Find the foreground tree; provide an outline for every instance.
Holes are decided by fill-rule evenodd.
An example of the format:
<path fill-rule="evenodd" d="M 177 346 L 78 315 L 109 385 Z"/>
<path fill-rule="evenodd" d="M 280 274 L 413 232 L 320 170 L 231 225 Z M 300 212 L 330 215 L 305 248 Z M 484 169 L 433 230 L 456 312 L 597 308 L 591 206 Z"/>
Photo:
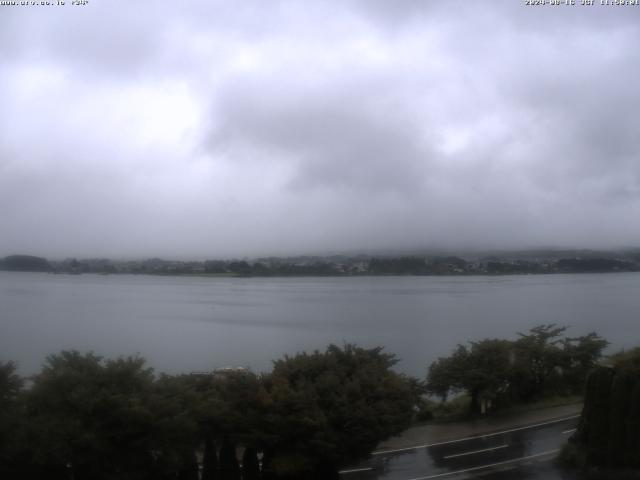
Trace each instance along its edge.
<path fill-rule="evenodd" d="M 16 365 L 12 362 L 4 363 L 0 362 L 0 478 L 17 478 L 22 472 L 22 464 L 24 460 L 26 446 L 25 425 L 26 419 L 20 402 L 24 380 L 16 372 Z"/>
<path fill-rule="evenodd" d="M 565 448 L 563 453 L 565 458 L 580 466 L 595 467 L 609 467 L 613 468 L 624 467 L 636 469 L 640 467 L 640 347 L 613 356 L 608 366 L 602 366 L 593 370 L 588 377 L 583 411 L 577 432 L 572 438 L 572 444 Z"/>
<path fill-rule="evenodd" d="M 509 385 L 508 381 L 512 362 L 512 346 L 509 341 L 494 339 L 488 339 L 478 342 L 471 342 L 469 347 L 460 344 L 451 356 L 439 359 L 430 366 L 427 380 L 429 392 L 439 396 L 444 399 L 451 393 L 467 392 L 471 398 L 470 408 L 470 414 L 478 414 L 485 413 L 507 389 Z"/>
<path fill-rule="evenodd" d="M 325 352 L 305 353 L 275 361 L 272 375 L 266 379 L 264 393 L 261 399 L 263 406 L 267 411 L 265 444 L 268 468 L 281 478 L 316 478 L 329 479 L 337 476 L 336 467 L 344 462 L 365 456 L 382 440 L 400 432 L 410 424 L 418 398 L 412 382 L 390 369 L 397 362 L 393 355 L 383 353 L 382 348 L 366 349 L 347 344 L 342 348 L 331 344 Z"/>
<path fill-rule="evenodd" d="M 41 373 L 35 377 L 32 387 L 26 397 L 26 408 L 29 419 L 31 443 L 30 474 L 34 478 L 67 478 L 71 476 L 77 480 L 126 478 L 131 479 L 164 478 L 170 477 L 193 478 L 194 424 L 183 414 L 184 392 L 177 396 L 170 381 L 155 383 L 152 370 L 146 367 L 144 359 L 135 357 L 104 361 L 98 356 L 72 351 L 50 356 Z"/>
<path fill-rule="evenodd" d="M 576 338 L 562 337 L 568 327 L 559 327 L 554 324 L 536 326 L 525 334 L 519 333 L 520 338 L 514 342 L 515 352 L 514 373 L 511 381 L 514 387 L 514 393 L 518 401 L 528 401 L 547 395 L 580 394 L 583 390 L 587 375 L 596 365 L 608 343 L 594 332 Z"/>
<path fill-rule="evenodd" d="M 567 327 L 557 327 L 553 324 L 537 326 L 529 330 L 526 334 L 518 333 L 520 338 L 514 342 L 515 356 L 513 373 L 510 379 L 516 398 L 525 401 L 529 401 L 538 397 L 546 390 L 557 388 L 560 375 L 558 369 L 567 364 L 564 352 L 561 346 L 563 342 L 561 335 L 566 331 Z"/>
<path fill-rule="evenodd" d="M 580 393 L 588 373 L 596 364 L 608 342 L 593 332 L 577 338 L 562 337 L 567 328 L 552 324 L 536 326 L 526 333 L 520 333 L 517 340 L 486 339 L 478 342 L 470 342 L 469 346 L 459 345 L 449 357 L 441 357 L 430 365 L 427 380 L 427 388 L 430 393 L 445 399 L 448 395 L 464 392 L 470 396 L 470 414 L 484 413 L 490 406 L 497 407 L 514 402 L 528 402 L 546 395 Z"/>
<path fill-rule="evenodd" d="M 49 357 L 41 373 L 35 377 L 33 385 L 27 396 L 27 411 L 30 418 L 30 430 L 34 443 L 32 467 L 37 477 L 38 471 L 47 472 L 54 478 L 63 478 L 72 475 L 79 479 L 88 478 L 105 478 L 109 471 L 118 468 L 133 468 L 130 462 L 144 462 L 144 452 L 136 448 L 135 441 L 140 439 L 140 431 L 150 428 L 150 416 L 144 405 L 149 402 L 142 398 L 149 392 L 152 378 L 150 372 L 141 370 L 142 361 L 133 359 L 111 365 L 108 373 L 100 357 L 90 354 L 82 355 L 77 352 L 64 352 Z M 141 408 L 135 408 L 134 404 L 139 404 Z"/>
<path fill-rule="evenodd" d="M 562 347 L 564 352 L 563 365 L 563 380 L 570 393 L 580 392 L 583 390 L 586 378 L 591 370 L 596 366 L 609 342 L 598 336 L 594 331 L 586 335 L 578 337 L 564 339 Z"/>
<path fill-rule="evenodd" d="M 202 479 L 235 480 L 299 478 L 330 480 L 337 477 L 337 466 L 347 461 L 366 455 L 383 439 L 400 432 L 409 425 L 421 393 L 420 383 L 391 371 L 396 359 L 380 349 L 364 349 L 346 344 L 343 348 L 331 346 L 325 351 L 287 357 L 277 361 L 271 374 L 260 376 L 244 371 L 228 371 L 201 375 L 155 376 L 142 358 L 132 357 L 107 360 L 93 354 L 66 351 L 50 356 L 28 390 L 23 391 L 13 364 L 0 364 L 0 477 L 7 478 L 62 480 L 162 480 L 169 479 L 196 480 L 199 476 L 196 453 L 204 447 Z M 258 451 L 263 452 L 263 469 L 259 472 Z M 242 472 L 236 455 L 243 452 Z M 215 444 L 221 447 L 217 457 Z"/>

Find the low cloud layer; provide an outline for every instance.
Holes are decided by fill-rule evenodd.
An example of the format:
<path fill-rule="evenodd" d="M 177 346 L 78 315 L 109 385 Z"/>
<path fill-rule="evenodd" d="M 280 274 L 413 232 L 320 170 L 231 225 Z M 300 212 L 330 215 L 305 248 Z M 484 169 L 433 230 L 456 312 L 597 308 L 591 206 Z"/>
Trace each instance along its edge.
<path fill-rule="evenodd" d="M 400 1 L 294 2 L 190 2 L 186 5 L 96 0 L 83 7 L 3 6 L 0 15 L 0 203 L 3 213 L 0 255 L 21 252 L 53 256 L 135 256 L 214 257 L 414 247 L 501 247 L 564 246 L 613 247 L 640 244 L 640 127 L 635 117 L 640 103 L 635 81 L 640 69 L 638 6 L 528 7 L 513 1 L 445 2 Z"/>

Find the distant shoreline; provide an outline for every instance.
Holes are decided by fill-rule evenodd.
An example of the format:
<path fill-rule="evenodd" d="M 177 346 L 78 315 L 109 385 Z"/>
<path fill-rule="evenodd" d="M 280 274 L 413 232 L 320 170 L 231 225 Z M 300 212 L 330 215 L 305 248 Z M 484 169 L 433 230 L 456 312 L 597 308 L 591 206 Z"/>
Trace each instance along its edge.
<path fill-rule="evenodd" d="M 244 278 L 385 278 L 396 277 L 415 278 L 426 277 L 449 278 L 454 277 L 458 278 L 469 277 L 496 277 L 519 276 L 544 276 L 567 275 L 599 275 L 627 273 L 640 273 L 640 270 L 612 271 L 535 272 L 501 273 L 469 273 L 459 274 L 455 273 L 435 274 L 396 274 L 392 273 L 382 274 L 365 273 L 361 274 L 298 274 L 248 275 L 229 273 L 216 274 L 182 273 L 122 272 L 108 273 L 88 272 L 74 273 L 68 272 L 1 270 L 0 272 L 15 273 L 36 273 L 65 276 L 93 275 L 100 276 L 126 276 L 124 275 L 159 277 L 217 278 L 239 279 Z"/>
<path fill-rule="evenodd" d="M 58 261 L 27 255 L 12 255 L 0 260 L 0 270 L 42 272 L 73 274 L 93 273 L 98 274 L 141 274 L 171 276 L 224 277 L 337 277 L 376 276 L 488 276 L 550 274 L 640 272 L 640 252 L 633 250 L 624 252 L 594 252 L 586 251 L 505 253 L 501 255 L 477 256 L 430 256 L 424 255 L 367 257 L 363 255 L 351 256 L 338 255 L 326 257 L 311 256 L 299 257 L 270 257 L 251 260 L 224 260 L 180 261 L 157 258 L 131 261 L 117 261 L 109 259 L 78 259 L 74 258 Z"/>

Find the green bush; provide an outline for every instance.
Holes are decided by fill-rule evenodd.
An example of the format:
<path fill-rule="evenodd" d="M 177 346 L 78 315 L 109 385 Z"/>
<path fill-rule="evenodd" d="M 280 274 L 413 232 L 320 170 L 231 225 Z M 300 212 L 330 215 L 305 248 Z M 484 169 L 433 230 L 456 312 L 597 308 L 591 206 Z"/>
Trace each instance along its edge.
<path fill-rule="evenodd" d="M 466 417 L 469 413 L 471 401 L 471 396 L 464 394 L 443 402 L 435 403 L 431 410 L 435 419 L 452 419 Z"/>
<path fill-rule="evenodd" d="M 433 419 L 434 418 L 434 414 L 433 413 L 430 409 L 424 408 L 419 411 L 416 416 L 416 420 L 419 422 L 427 422 Z"/>

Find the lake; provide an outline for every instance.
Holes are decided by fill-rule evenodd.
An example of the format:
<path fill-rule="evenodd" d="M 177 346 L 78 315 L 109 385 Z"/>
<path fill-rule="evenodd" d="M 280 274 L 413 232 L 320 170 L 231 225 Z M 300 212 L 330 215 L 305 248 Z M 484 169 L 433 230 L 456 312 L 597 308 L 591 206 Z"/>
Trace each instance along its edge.
<path fill-rule="evenodd" d="M 595 331 L 613 343 L 610 350 L 640 345 L 640 273 L 466 277 L 348 277 L 326 278 L 223 278 L 116 275 L 64 275 L 0 272 L 0 361 L 16 360 L 23 375 L 38 371 L 47 355 L 65 349 L 91 350 L 106 356 L 142 354 L 156 370 L 172 373 L 209 370 L 223 366 L 247 366 L 258 372 L 270 370 L 271 360 L 303 350 L 322 349 L 329 344 L 349 342 L 368 347 L 381 345 L 400 358 L 397 370 L 423 378 L 429 362 L 450 352 L 457 343 L 491 337 L 514 338 L 516 333 L 542 323 L 568 325 L 572 336 Z"/>

